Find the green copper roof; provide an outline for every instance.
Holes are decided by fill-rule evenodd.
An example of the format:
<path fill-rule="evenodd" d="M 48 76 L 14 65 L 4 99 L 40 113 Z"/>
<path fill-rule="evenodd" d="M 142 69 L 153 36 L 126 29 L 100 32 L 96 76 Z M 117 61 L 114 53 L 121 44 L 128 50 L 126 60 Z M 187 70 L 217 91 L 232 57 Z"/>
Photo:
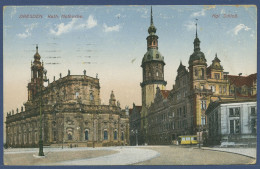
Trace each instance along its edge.
<path fill-rule="evenodd" d="M 189 64 L 192 64 L 193 61 L 198 60 L 204 62 L 206 62 L 206 59 L 204 53 L 200 51 L 194 51 L 192 55 L 190 56 L 189 60 Z"/>
<path fill-rule="evenodd" d="M 164 58 L 161 54 L 157 49 L 149 49 L 144 56 L 142 61 L 142 65 L 144 62 L 155 61 L 160 61 L 164 62 Z"/>

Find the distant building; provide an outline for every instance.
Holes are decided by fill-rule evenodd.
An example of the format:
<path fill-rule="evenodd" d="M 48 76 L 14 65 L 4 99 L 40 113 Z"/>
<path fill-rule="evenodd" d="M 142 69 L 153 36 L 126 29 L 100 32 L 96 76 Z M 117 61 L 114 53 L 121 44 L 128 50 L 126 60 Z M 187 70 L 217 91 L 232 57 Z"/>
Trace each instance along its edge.
<path fill-rule="evenodd" d="M 238 100 L 226 101 L 218 101 L 210 103 L 208 108 L 206 112 L 208 121 L 208 143 L 212 145 L 220 145 L 224 146 L 233 145 L 256 145 L 257 129 L 257 108 L 256 99 L 236 99 Z"/>
<path fill-rule="evenodd" d="M 40 110 L 42 113 L 42 137 L 44 145 L 55 145 L 92 146 L 107 146 L 124 145 L 129 144 L 129 126 L 128 111 L 120 108 L 119 102 L 116 103 L 115 95 L 112 90 L 110 97 L 109 105 L 101 105 L 100 96 L 100 86 L 99 79 L 91 77 L 86 75 L 86 71 L 83 72 L 83 75 L 71 75 L 69 70 L 66 77 L 63 77 L 60 73 L 60 78 L 56 80 L 54 79 L 52 83 L 48 83 L 47 87 L 44 86 L 44 81 L 48 81 L 46 75 L 43 64 L 40 60 L 40 56 L 38 52 L 38 47 L 37 45 L 34 61 L 31 65 L 31 79 L 28 85 L 28 100 L 21 109 L 21 111 L 11 112 L 7 112 L 6 123 L 6 142 L 8 146 L 15 147 L 33 147 L 38 146 L 40 127 Z"/>
<path fill-rule="evenodd" d="M 174 118 L 176 118 L 175 114 L 174 113 L 173 108 L 171 104 L 173 98 L 172 95 L 171 91 L 167 90 L 160 90 L 158 87 L 156 93 L 154 102 L 148 110 L 148 117 L 147 115 L 148 121 L 147 144 L 151 145 L 166 144 L 171 144 L 172 140 L 175 139 L 173 133 L 176 126 Z"/>
<path fill-rule="evenodd" d="M 130 131 L 130 145 L 137 145 L 141 143 L 141 138 L 142 140 L 141 133 L 141 125 L 140 127 L 141 121 L 140 123 L 141 117 L 141 112 L 142 106 L 137 106 L 134 104 L 133 103 L 133 107 L 134 108 L 130 109 L 129 121 L 130 129 L 129 133 Z"/>

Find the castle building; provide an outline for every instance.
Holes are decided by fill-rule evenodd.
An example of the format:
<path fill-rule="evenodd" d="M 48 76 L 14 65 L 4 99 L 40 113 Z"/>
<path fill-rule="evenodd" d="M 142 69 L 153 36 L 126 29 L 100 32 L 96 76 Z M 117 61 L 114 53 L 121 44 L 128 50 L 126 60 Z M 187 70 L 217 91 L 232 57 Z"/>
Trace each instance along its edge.
<path fill-rule="evenodd" d="M 143 73 L 143 82 L 140 84 L 142 89 L 142 100 L 141 121 L 141 136 L 145 136 L 142 139 L 141 143 L 145 143 L 146 138 L 145 138 L 147 131 L 147 111 L 153 101 L 155 97 L 156 89 L 158 87 L 163 90 L 165 87 L 167 83 L 164 79 L 164 67 L 165 65 L 164 58 L 158 50 L 158 38 L 159 38 L 156 34 L 156 28 L 154 25 L 153 21 L 152 6 L 151 8 L 151 18 L 150 25 L 148 29 L 148 33 L 149 33 L 148 37 L 146 38 L 147 42 L 147 51 L 144 56 L 142 60 L 142 64 L 141 65 Z"/>
<path fill-rule="evenodd" d="M 125 145 L 129 144 L 129 124 L 127 111 L 120 108 L 119 101 L 117 104 L 113 90 L 110 96 L 109 105 L 101 105 L 100 94 L 100 86 L 99 79 L 88 76 L 87 77 L 85 69 L 82 75 L 71 75 L 69 69 L 67 76 L 63 77 L 60 73 L 60 78 L 50 83 L 46 76 L 47 71 L 44 68 L 43 62 L 40 61 L 41 56 L 38 52 L 38 47 L 37 45 L 33 63 L 31 65 L 31 80 L 28 84 L 28 99 L 19 112 L 18 108 L 15 114 L 14 111 L 7 113 L 6 122 L 6 142 L 9 147 L 34 147 L 38 146 L 40 134 L 40 128 L 42 125 L 42 138 L 44 145 L 48 145 L 59 146 L 63 145 L 84 146 L 106 146 Z M 40 111 L 42 114 L 42 122 L 40 125 Z M 45 87 L 43 82 L 48 82 L 48 85 Z"/>
<path fill-rule="evenodd" d="M 172 90 L 165 90 L 166 82 L 164 79 L 164 66 L 165 64 L 162 56 L 158 51 L 158 37 L 156 34 L 156 29 L 153 24 L 153 20 L 152 9 L 151 11 L 151 24 L 148 30 L 149 34 L 147 38 L 147 53 L 144 55 L 142 63 L 143 73 L 143 82 L 141 83 L 142 91 L 142 102 L 141 119 L 135 119 L 135 122 L 141 121 L 141 144 L 147 143 L 150 144 L 171 144 L 181 135 L 194 135 L 203 133 L 207 133 L 209 124 L 207 120 L 206 111 L 210 103 L 215 101 L 230 102 L 232 101 L 250 98 L 256 101 L 256 95 L 257 91 L 256 86 L 257 77 L 255 73 L 248 76 L 227 75 L 230 73 L 224 71 L 224 69 L 219 58 L 216 54 L 210 65 L 208 66 L 206 58 L 200 47 L 200 41 L 197 30 L 197 22 L 195 37 L 193 44 L 194 48 L 193 53 L 189 56 L 188 69 L 181 62 L 177 70 L 177 75 Z"/>
<path fill-rule="evenodd" d="M 238 99 L 230 101 L 219 101 L 211 102 L 206 112 L 209 126 L 208 127 L 208 141 L 207 141 L 209 145 L 231 146 L 238 145 L 256 146 L 257 136 L 257 104 L 255 99 L 251 98 L 244 98 L 242 99 Z"/>

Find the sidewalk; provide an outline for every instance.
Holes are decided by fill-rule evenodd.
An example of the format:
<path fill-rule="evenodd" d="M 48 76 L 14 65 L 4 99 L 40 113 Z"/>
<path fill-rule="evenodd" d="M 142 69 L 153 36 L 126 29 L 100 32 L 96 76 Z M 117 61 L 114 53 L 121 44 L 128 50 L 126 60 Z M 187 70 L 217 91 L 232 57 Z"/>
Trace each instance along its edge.
<path fill-rule="evenodd" d="M 256 148 L 225 148 L 211 147 L 213 148 L 207 147 L 202 147 L 202 149 L 209 150 L 217 151 L 230 152 L 232 153 L 244 155 L 250 157 L 256 158 Z"/>
<path fill-rule="evenodd" d="M 105 149 L 109 149 L 113 150 L 118 151 L 118 153 L 110 155 L 98 157 L 97 158 L 83 159 L 66 161 L 50 164 L 51 165 L 128 165 L 144 161 L 160 156 L 160 154 L 156 151 L 147 149 L 143 149 L 132 147 L 108 147 Z"/>

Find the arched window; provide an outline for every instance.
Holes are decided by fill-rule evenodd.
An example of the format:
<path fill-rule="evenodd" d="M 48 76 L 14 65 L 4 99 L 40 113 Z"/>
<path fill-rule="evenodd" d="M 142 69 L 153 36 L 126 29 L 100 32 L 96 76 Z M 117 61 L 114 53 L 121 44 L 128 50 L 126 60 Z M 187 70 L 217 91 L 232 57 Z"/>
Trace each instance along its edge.
<path fill-rule="evenodd" d="M 201 68 L 201 78 L 204 79 L 204 70 L 205 69 Z"/>
<path fill-rule="evenodd" d="M 88 140 L 88 130 L 86 130 L 85 133 L 85 140 Z"/>
<path fill-rule="evenodd" d="M 122 132 L 121 135 L 121 140 L 124 140 L 124 132 Z"/>
<path fill-rule="evenodd" d="M 79 92 L 76 92 L 75 95 L 77 99 L 79 96 Z"/>
<path fill-rule="evenodd" d="M 198 71 L 199 70 L 195 69 L 195 76 L 198 76 Z"/>
<path fill-rule="evenodd" d="M 156 74 L 157 78 L 159 76 L 159 72 L 157 70 Z"/>
<path fill-rule="evenodd" d="M 68 140 L 72 140 L 72 133 L 68 133 Z"/>
<path fill-rule="evenodd" d="M 117 140 L 117 131 L 114 131 L 114 140 Z"/>
<path fill-rule="evenodd" d="M 153 45 L 155 45 L 155 41 L 153 41 Z"/>
<path fill-rule="evenodd" d="M 53 141 L 56 141 L 56 131 L 53 131 Z"/>
<path fill-rule="evenodd" d="M 108 132 L 106 131 L 104 131 L 104 140 L 108 140 Z"/>
<path fill-rule="evenodd" d="M 93 93 L 90 93 L 90 101 L 93 101 L 94 99 Z"/>

